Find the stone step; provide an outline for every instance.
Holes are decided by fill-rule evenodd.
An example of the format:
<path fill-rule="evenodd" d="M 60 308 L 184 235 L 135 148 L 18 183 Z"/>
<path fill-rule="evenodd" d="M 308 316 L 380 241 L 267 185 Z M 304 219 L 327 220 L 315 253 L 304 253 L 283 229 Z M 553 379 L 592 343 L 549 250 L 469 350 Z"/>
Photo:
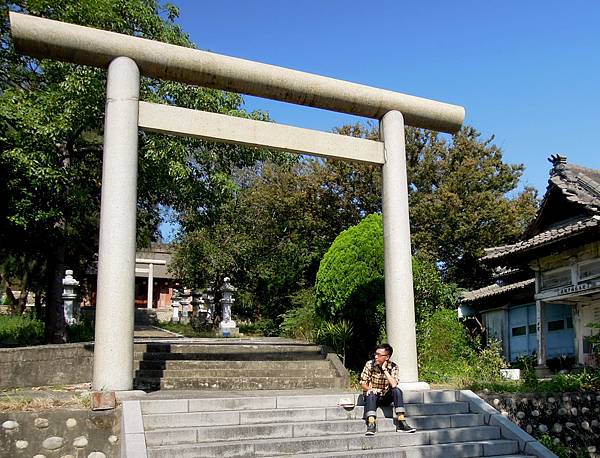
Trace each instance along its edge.
<path fill-rule="evenodd" d="M 302 407 L 298 408 L 290 407 L 258 409 L 228 410 L 223 406 L 221 410 L 209 411 L 210 405 L 204 408 L 203 399 L 197 399 L 185 409 L 182 404 L 180 412 L 170 413 L 144 413 L 146 412 L 160 412 L 160 405 L 153 408 L 142 404 L 143 422 L 146 430 L 156 429 L 213 426 L 238 425 L 273 423 L 343 420 L 359 420 L 363 418 L 364 406 L 358 406 L 352 409 L 346 409 L 342 407 Z M 464 402 L 446 403 L 410 404 L 405 405 L 407 416 L 411 417 L 431 415 L 445 415 L 469 413 L 469 404 Z M 392 418 L 392 406 L 378 409 L 378 418 Z M 170 406 L 164 406 L 165 410 Z"/>
<path fill-rule="evenodd" d="M 166 379 L 193 378 L 199 375 L 203 378 L 229 378 L 252 377 L 261 377 L 265 378 L 276 377 L 288 377 L 292 378 L 305 377 L 309 377 L 332 378 L 336 376 L 331 370 L 327 371 L 320 369 L 313 369 L 309 368 L 288 370 L 280 368 L 266 369 L 248 369 L 244 368 L 236 369 L 206 369 L 187 368 L 183 369 L 153 370 L 140 370 L 136 371 L 136 376 L 140 378 L 161 378 Z"/>
<path fill-rule="evenodd" d="M 145 370 L 179 370 L 183 369 L 196 370 L 221 370 L 242 369 L 265 370 L 279 369 L 287 371 L 292 370 L 312 369 L 327 370 L 331 370 L 331 364 L 329 360 L 323 359 L 296 361 L 292 360 L 274 361 L 233 361 L 209 360 L 182 360 L 150 361 L 137 361 L 136 369 Z"/>
<path fill-rule="evenodd" d="M 136 389 L 149 390 L 205 390 L 224 391 L 257 390 L 282 390 L 328 388 L 344 388 L 347 384 L 342 378 L 334 377 L 297 377 L 293 378 L 287 377 L 206 377 L 190 376 L 192 377 L 168 378 L 161 378 L 139 377 L 134 378 L 134 385 Z"/>
<path fill-rule="evenodd" d="M 498 450 L 501 451 L 507 448 L 512 448 L 513 441 L 501 439 L 497 440 L 429 445 L 412 447 L 409 449 L 399 451 L 398 449 L 390 448 L 385 448 L 358 450 L 352 450 L 337 452 L 313 453 L 307 454 L 299 453 L 294 456 L 316 458 L 342 457 L 357 457 L 368 456 L 372 458 L 387 458 L 395 456 L 400 456 L 404 458 L 461 457 L 477 457 L 486 456 L 486 458 L 536 458 L 529 455 L 511 454 L 495 455 L 491 456 L 485 453 L 494 453 Z M 289 455 L 279 455 L 272 458 L 280 458 L 289 457 Z"/>
<path fill-rule="evenodd" d="M 213 352 L 209 353 L 203 352 L 134 352 L 134 359 L 140 361 L 157 361 L 180 360 L 230 361 L 275 361 L 298 360 L 324 360 L 325 357 L 319 352 L 308 350 L 303 351 L 285 352 L 274 351 L 268 352 L 249 352 L 217 353 Z"/>
<path fill-rule="evenodd" d="M 312 395 L 304 395 L 284 394 L 280 392 L 261 392 L 259 396 L 255 393 L 243 393 L 231 392 L 209 397 L 204 396 L 187 399 L 174 398 L 170 399 L 149 399 L 140 401 L 140 407 L 142 414 L 160 414 L 198 412 L 217 412 L 237 410 L 262 410 L 282 408 L 323 407 L 327 406 L 338 408 L 337 405 L 341 398 L 355 399 L 358 395 L 354 392 L 340 390 L 332 392 L 328 390 L 324 393 L 320 391 Z"/>
<path fill-rule="evenodd" d="M 286 423 L 277 423 L 223 426 L 216 428 L 209 427 L 187 428 L 169 428 L 149 430 L 146 434 L 146 441 L 148 445 L 158 446 L 171 444 L 238 440 L 273 439 L 298 437 L 319 436 L 334 434 L 360 434 L 365 432 L 365 422 L 361 420 L 335 420 L 331 421 L 317 421 Z M 458 414 L 456 415 L 443 415 L 411 417 L 410 424 L 419 430 L 429 430 L 446 428 L 469 427 L 483 426 L 483 414 Z M 391 419 L 380 418 L 378 422 L 378 432 L 395 432 L 395 425 Z"/>
<path fill-rule="evenodd" d="M 166 390 L 217 390 L 221 391 L 238 390 L 278 390 L 301 389 L 328 388 L 343 388 L 347 384 L 343 379 L 336 377 L 280 377 L 282 376 L 272 377 L 263 376 L 255 377 L 208 377 L 204 376 L 200 377 L 160 378 L 160 388 Z M 144 379 L 137 379 L 140 384 L 144 383 Z M 156 379 L 145 379 L 152 382 Z"/>
<path fill-rule="evenodd" d="M 232 343 L 205 344 L 201 343 L 161 343 L 140 343 L 134 344 L 134 351 L 145 353 L 153 352 L 162 353 L 208 353 L 221 354 L 244 353 L 297 353 L 310 352 L 321 353 L 321 346 L 312 344 L 286 344 L 282 345 L 272 344 L 258 344 Z"/>
<path fill-rule="evenodd" d="M 459 428 L 423 431 L 418 431 L 412 434 L 405 434 L 393 432 L 383 432 L 371 437 L 365 437 L 364 433 L 341 435 L 337 434 L 320 437 L 289 438 L 285 440 L 262 439 L 250 441 L 230 441 L 223 443 L 174 444 L 162 446 L 148 446 L 148 457 L 184 457 L 201 456 L 205 457 L 240 456 L 268 456 L 301 453 L 317 453 L 384 448 L 397 448 L 460 442 L 489 441 L 500 439 L 500 428 L 492 426 L 476 426 L 478 427 Z M 487 454 L 510 453 L 518 452 L 516 442 L 506 441 L 500 449 Z"/>
<path fill-rule="evenodd" d="M 144 399 L 140 401 L 140 407 L 143 414 L 183 413 L 200 411 L 204 412 L 234 410 L 261 410 L 276 409 L 319 408 L 331 407 L 343 411 L 347 410 L 337 406 L 342 399 L 352 401 L 358 406 L 364 405 L 362 393 L 346 390 L 324 391 L 314 391 L 309 394 L 289 394 L 276 391 L 270 392 L 252 392 L 246 393 L 228 392 L 207 396 L 193 397 L 188 399 L 172 398 Z M 456 402 L 456 391 L 438 390 L 428 390 L 426 391 L 404 391 L 404 401 L 408 405 L 434 404 L 440 406 L 446 406 Z M 462 401 L 460 411 L 444 412 L 438 410 L 437 414 L 460 413 L 468 412 L 465 408 L 468 404 Z M 379 409 L 379 412 L 391 413 L 391 409 Z"/>

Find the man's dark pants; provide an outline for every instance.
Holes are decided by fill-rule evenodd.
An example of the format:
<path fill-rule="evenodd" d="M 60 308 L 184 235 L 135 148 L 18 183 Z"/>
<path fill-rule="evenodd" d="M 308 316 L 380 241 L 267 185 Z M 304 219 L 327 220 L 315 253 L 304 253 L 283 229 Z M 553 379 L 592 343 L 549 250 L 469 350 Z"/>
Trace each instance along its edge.
<path fill-rule="evenodd" d="M 394 409 L 394 416 L 405 413 L 402 391 L 398 387 L 388 390 L 384 395 L 373 393 L 365 396 L 365 400 L 364 419 L 366 420 L 370 416 L 376 417 L 376 413 L 377 407 L 389 406 L 393 401 Z"/>

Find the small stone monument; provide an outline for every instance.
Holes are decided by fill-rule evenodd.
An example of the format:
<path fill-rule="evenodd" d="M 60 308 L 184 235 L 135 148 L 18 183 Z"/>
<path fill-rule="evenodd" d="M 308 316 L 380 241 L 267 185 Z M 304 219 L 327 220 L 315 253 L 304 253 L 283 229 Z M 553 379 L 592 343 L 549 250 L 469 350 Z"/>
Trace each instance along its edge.
<path fill-rule="evenodd" d="M 219 326 L 219 334 L 224 337 L 239 336 L 239 328 L 237 328 L 236 323 L 231 318 L 231 308 L 234 301 L 232 293 L 238 290 L 230 284 L 230 277 L 224 277 L 224 283 L 220 289 L 222 296 L 220 301 L 222 305 L 222 319 Z"/>
<path fill-rule="evenodd" d="M 206 312 L 205 319 L 207 323 L 213 324 L 215 319 L 215 311 L 214 296 L 211 290 L 207 290 L 205 294 L 203 294 L 203 298 L 206 305 Z"/>
<path fill-rule="evenodd" d="M 173 313 L 171 321 L 175 323 L 179 322 L 180 318 L 179 317 L 179 309 L 180 305 L 181 293 L 179 288 L 174 288 L 173 290 L 172 301 Z"/>
<path fill-rule="evenodd" d="M 189 297 L 191 293 L 188 289 L 184 289 L 183 294 L 183 296 L 180 301 L 181 307 L 181 322 L 186 323 L 190 322 L 189 321 L 189 311 L 191 300 L 190 302 L 190 297 Z"/>
<path fill-rule="evenodd" d="M 63 287 L 63 291 L 62 295 L 64 307 L 64 315 L 66 324 L 71 325 L 75 323 L 79 314 L 79 303 L 76 301 L 77 297 L 77 288 L 80 282 L 74 279 L 72 270 L 65 270 L 65 276 L 62 281 Z"/>

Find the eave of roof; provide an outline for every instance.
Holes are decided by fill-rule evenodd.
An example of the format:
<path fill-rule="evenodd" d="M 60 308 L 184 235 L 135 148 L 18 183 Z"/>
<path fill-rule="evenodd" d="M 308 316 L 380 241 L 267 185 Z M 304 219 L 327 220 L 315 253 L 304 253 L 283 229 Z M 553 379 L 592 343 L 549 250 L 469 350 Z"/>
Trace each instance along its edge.
<path fill-rule="evenodd" d="M 505 285 L 501 285 L 493 284 L 477 290 L 469 291 L 462 293 L 460 299 L 460 303 L 473 302 L 486 298 L 499 295 L 518 290 L 524 289 L 535 283 L 535 279 L 531 278 L 518 282 Z"/>
<path fill-rule="evenodd" d="M 486 254 L 480 259 L 483 261 L 487 261 L 499 259 L 518 252 L 522 253 L 530 250 L 545 246 L 570 238 L 588 231 L 600 228 L 600 215 L 593 215 L 593 216 L 573 222 L 545 231 L 525 240 L 512 244 L 489 248 L 484 249 Z"/>

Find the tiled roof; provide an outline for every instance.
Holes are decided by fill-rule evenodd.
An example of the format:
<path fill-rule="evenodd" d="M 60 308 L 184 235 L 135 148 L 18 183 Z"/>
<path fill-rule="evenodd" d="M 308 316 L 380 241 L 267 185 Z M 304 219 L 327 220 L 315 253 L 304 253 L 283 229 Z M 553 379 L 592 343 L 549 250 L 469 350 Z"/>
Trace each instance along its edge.
<path fill-rule="evenodd" d="M 485 254 L 481 259 L 485 261 L 500 258 L 512 253 L 529 250 L 535 248 L 577 235 L 588 230 L 600 228 L 600 215 L 593 215 L 593 216 L 581 219 L 574 222 L 571 221 L 562 225 L 543 232 L 525 240 L 512 244 L 485 249 Z"/>
<path fill-rule="evenodd" d="M 462 293 L 460 300 L 461 303 L 472 302 L 488 297 L 502 294 L 511 291 L 522 289 L 534 284 L 535 280 L 536 279 L 532 278 L 518 282 L 505 285 L 499 285 L 495 284 L 476 290 Z"/>
<path fill-rule="evenodd" d="M 600 213 L 600 170 L 591 169 L 563 162 L 560 162 L 555 164 L 552 170 L 548 185 L 548 189 L 554 185 L 558 187 L 567 200 L 582 205 L 592 213 Z"/>
<path fill-rule="evenodd" d="M 547 189 L 536 217 L 525 233 L 525 239 L 516 243 L 485 249 L 485 255 L 480 259 L 486 261 L 498 259 L 510 254 L 530 250 L 559 240 L 568 238 L 589 230 L 597 230 L 600 226 L 600 170 L 590 169 L 566 162 L 566 156 L 554 155 L 549 159 L 553 164 Z M 582 215 L 575 220 L 570 219 L 559 224 L 540 228 L 539 224 L 548 225 L 543 218 L 547 205 L 557 205 L 551 202 L 552 190 L 557 191 L 569 201 L 580 206 Z M 544 228 L 543 232 L 538 232 Z"/>

